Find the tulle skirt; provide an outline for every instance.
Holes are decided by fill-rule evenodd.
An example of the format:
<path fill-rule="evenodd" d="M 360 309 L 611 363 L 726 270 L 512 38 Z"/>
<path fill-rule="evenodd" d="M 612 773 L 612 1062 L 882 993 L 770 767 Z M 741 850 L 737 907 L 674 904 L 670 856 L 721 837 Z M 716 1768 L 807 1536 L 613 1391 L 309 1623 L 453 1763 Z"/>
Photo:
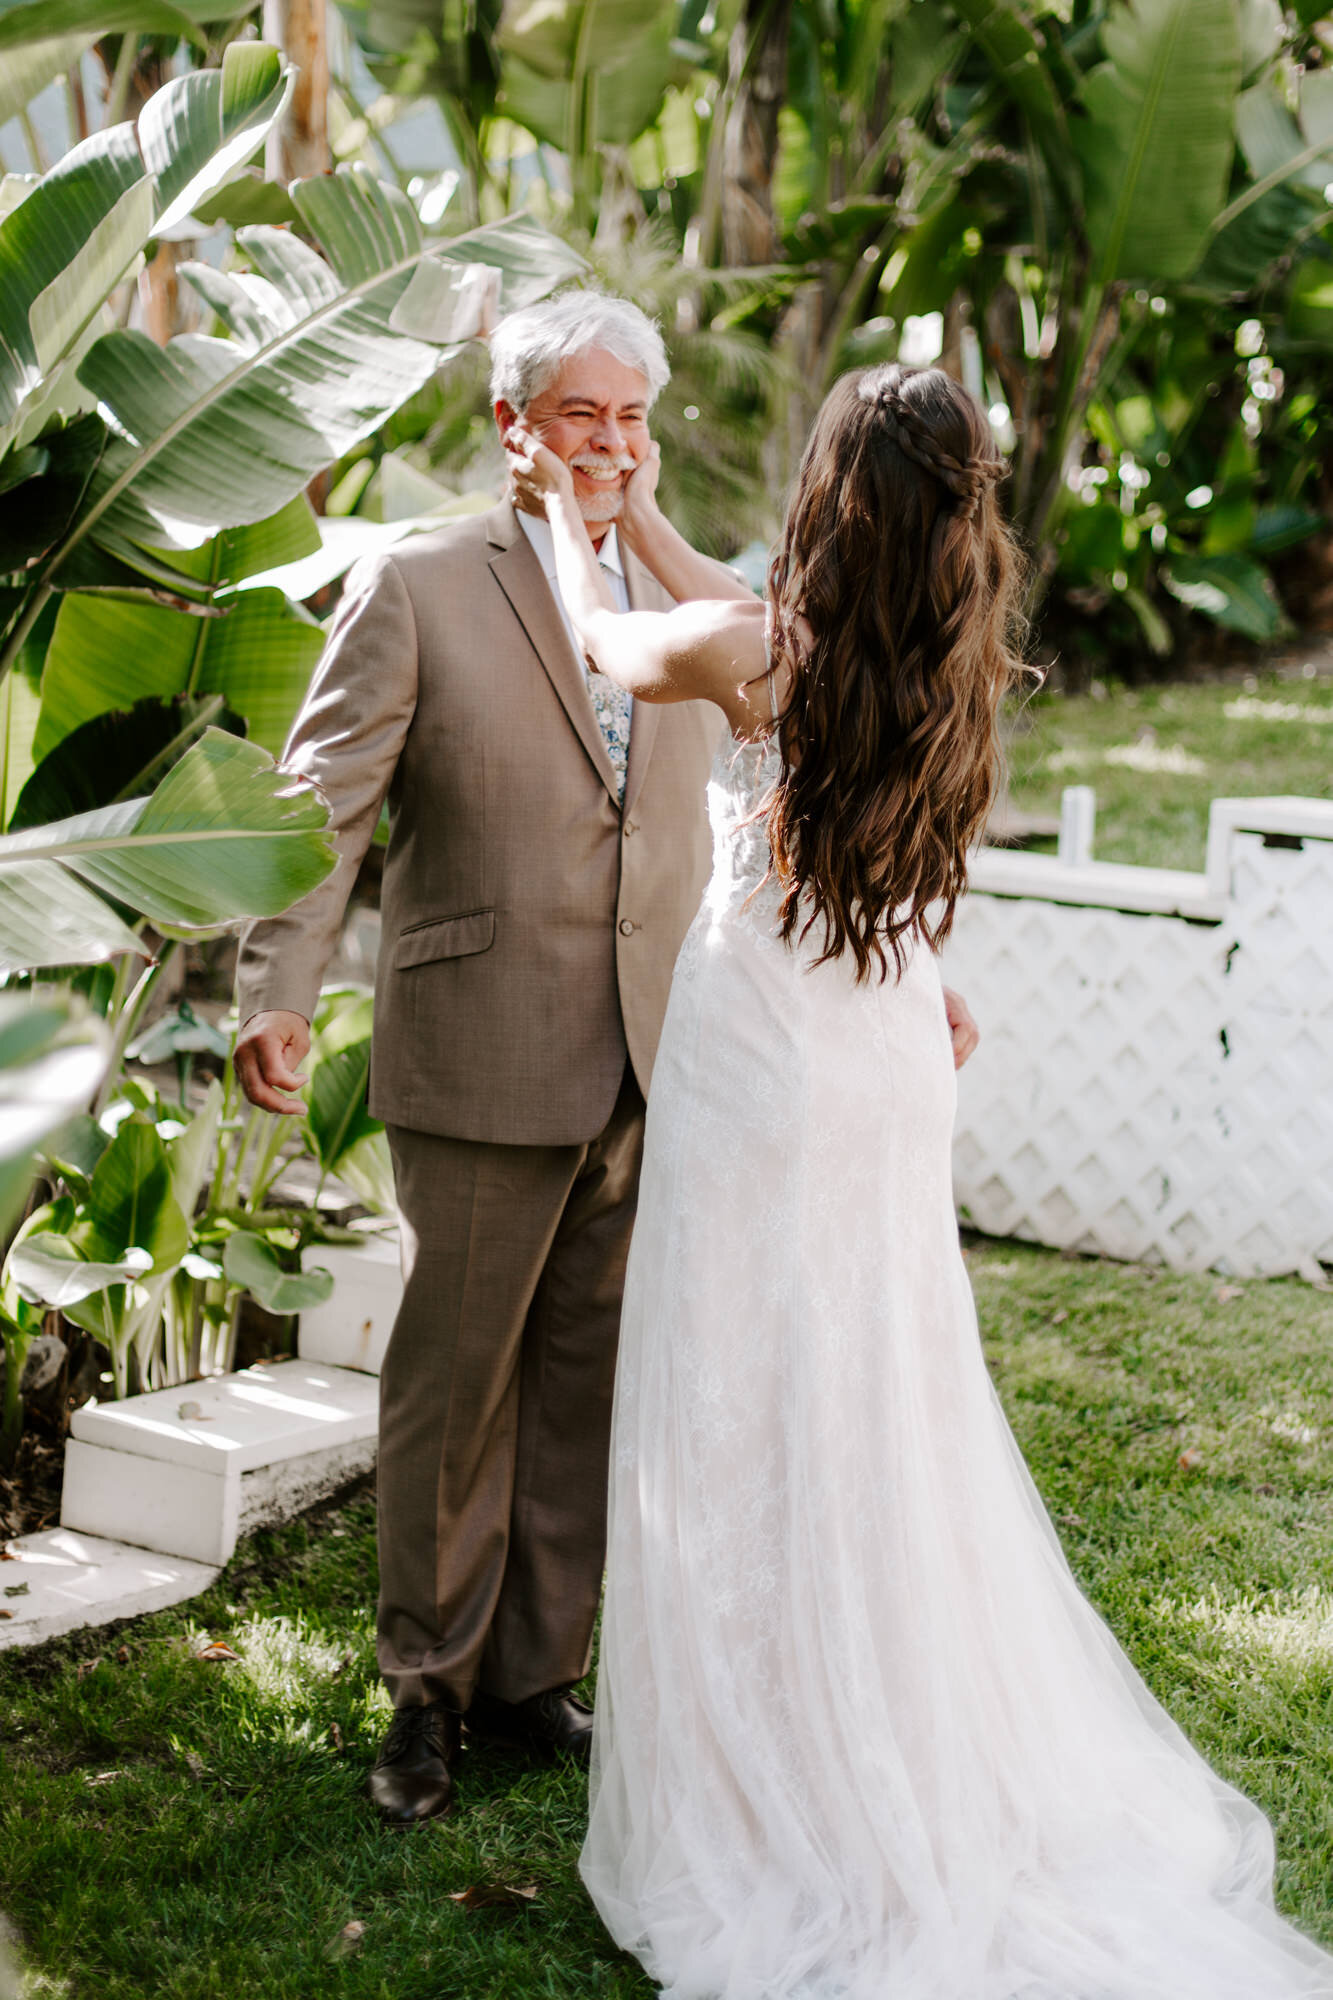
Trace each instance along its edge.
<path fill-rule="evenodd" d="M 584 1880 L 608 1928 L 674 2000 L 1280 2000 L 1333 1995 L 1333 1961 L 1273 1914 L 1271 1830 L 1258 1810 L 1214 1775 L 1152 1697 L 1075 1583 L 990 1386 L 951 1206 L 950 1146 L 955 1084 L 938 974 L 929 952 L 917 950 L 900 982 L 856 987 L 842 964 L 816 968 L 775 941 L 761 904 L 704 908 L 681 954 L 653 1085 L 639 1211 L 625 1298 L 611 1488 L 611 1527 Z"/>

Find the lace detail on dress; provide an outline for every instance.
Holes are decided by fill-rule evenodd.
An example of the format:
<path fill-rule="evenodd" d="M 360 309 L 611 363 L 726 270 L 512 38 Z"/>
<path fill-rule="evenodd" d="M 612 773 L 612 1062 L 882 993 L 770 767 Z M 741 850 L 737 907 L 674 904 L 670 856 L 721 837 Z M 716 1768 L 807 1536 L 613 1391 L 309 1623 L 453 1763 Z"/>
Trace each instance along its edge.
<path fill-rule="evenodd" d="M 706 793 L 713 844 L 713 869 L 700 908 L 684 940 L 675 966 L 675 980 L 684 983 L 694 979 L 704 941 L 719 921 L 728 917 L 747 921 L 753 932 L 766 943 L 778 943 L 774 926 L 779 895 L 776 881 L 761 889 L 769 870 L 769 850 L 765 820 L 755 815 L 780 773 L 780 754 L 776 735 L 741 743 L 725 732 L 714 759 Z"/>
<path fill-rule="evenodd" d="M 708 787 L 708 806 L 714 846 L 713 873 L 708 895 L 714 906 L 753 894 L 768 873 L 770 856 L 765 818 L 756 815 L 781 773 L 781 755 L 776 733 L 747 743 L 724 736 L 715 760 Z"/>

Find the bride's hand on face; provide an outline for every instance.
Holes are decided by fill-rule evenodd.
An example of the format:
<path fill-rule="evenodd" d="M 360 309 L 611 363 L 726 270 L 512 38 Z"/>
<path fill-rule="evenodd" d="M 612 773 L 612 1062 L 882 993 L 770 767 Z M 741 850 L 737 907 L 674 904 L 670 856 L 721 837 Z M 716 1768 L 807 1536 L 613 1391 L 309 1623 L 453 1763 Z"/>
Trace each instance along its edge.
<path fill-rule="evenodd" d="M 513 424 L 505 434 L 503 440 L 516 499 L 533 511 L 545 513 L 547 498 L 553 494 L 562 494 L 572 501 L 574 497 L 572 476 L 567 465 L 534 434 L 518 424 Z"/>
<path fill-rule="evenodd" d="M 647 454 L 625 482 L 620 529 L 633 542 L 651 532 L 653 523 L 661 519 L 656 500 L 656 492 L 661 466 L 661 445 L 652 440 Z"/>

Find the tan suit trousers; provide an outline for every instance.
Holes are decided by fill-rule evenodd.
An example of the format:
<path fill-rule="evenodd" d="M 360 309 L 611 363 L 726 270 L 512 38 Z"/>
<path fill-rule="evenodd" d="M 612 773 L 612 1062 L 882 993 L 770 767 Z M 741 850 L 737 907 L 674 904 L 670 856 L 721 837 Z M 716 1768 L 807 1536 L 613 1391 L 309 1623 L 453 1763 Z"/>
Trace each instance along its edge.
<path fill-rule="evenodd" d="M 629 1068 L 604 1131 L 583 1145 L 529 1146 L 475 1142 L 389 1126 L 401 1219 L 406 1290 L 381 1372 L 379 1502 L 380 1596 L 377 1658 L 395 1706 L 441 1699 L 463 1711 L 477 1687 L 509 1702 L 572 1683 L 587 1671 L 604 1565 L 607 1465 L 619 1315 L 641 1158 L 645 1103 Z"/>

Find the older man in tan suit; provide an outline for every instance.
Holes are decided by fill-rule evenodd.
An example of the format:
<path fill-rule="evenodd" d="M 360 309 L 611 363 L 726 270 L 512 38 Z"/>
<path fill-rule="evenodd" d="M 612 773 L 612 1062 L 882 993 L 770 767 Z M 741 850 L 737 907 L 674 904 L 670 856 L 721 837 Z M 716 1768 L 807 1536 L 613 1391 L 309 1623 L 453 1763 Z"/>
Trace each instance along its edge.
<path fill-rule="evenodd" d="M 705 782 L 720 728 L 716 709 L 636 707 L 578 659 L 557 595 L 549 526 L 507 503 L 356 566 L 283 761 L 317 781 L 330 803 L 340 862 L 327 882 L 284 915 L 248 927 L 241 957 L 238 1074 L 254 1102 L 290 1112 L 321 980 L 353 881 L 387 795 L 390 815 L 369 1106 L 387 1124 L 399 1199 L 406 1289 L 381 1376 L 379 1662 L 396 1710 L 369 1788 L 387 1819 L 408 1824 L 449 1810 L 462 1726 L 586 1756 L 591 1720 L 568 1690 L 586 1672 L 602 1574 L 608 1435 L 621 1290 L 634 1208 L 646 1093 L 674 960 L 708 872 Z M 648 411 L 669 372 L 656 328 L 628 302 L 575 292 L 510 317 L 492 337 L 494 405 L 502 434 L 517 414 L 573 467 L 583 515 L 623 608 L 662 608 L 671 601 L 615 533 L 627 479 L 649 453 Z"/>

